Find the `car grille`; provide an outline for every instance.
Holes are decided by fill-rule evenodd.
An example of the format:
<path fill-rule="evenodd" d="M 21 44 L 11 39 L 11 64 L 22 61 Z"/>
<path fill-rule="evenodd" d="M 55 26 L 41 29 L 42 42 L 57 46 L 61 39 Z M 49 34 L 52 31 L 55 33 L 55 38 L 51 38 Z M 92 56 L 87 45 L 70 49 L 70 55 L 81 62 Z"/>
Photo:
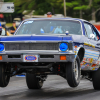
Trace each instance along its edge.
<path fill-rule="evenodd" d="M 13 50 L 58 50 L 59 44 L 57 43 L 5 43 L 4 46 L 5 44 L 5 49 L 6 51 Z"/>

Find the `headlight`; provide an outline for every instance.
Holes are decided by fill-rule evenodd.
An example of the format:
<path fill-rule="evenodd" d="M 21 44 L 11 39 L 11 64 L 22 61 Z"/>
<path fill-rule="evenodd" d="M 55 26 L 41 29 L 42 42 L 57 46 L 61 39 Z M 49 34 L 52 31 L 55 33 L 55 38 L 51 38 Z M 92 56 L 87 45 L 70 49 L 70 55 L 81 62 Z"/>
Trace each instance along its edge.
<path fill-rule="evenodd" d="M 4 46 L 1 42 L 0 44 L 0 51 L 3 51 L 4 50 Z"/>
<path fill-rule="evenodd" d="M 68 49 L 68 45 L 65 43 L 61 43 L 60 46 L 60 50 L 62 51 L 66 51 Z"/>

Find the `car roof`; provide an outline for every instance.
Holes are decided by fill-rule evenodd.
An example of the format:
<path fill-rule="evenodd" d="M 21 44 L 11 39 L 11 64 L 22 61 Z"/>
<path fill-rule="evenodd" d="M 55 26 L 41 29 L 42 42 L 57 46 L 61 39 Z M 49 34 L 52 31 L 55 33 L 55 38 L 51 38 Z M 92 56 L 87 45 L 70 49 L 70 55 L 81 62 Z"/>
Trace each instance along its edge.
<path fill-rule="evenodd" d="M 84 22 L 82 21 L 89 22 L 87 20 L 76 18 L 72 18 L 68 17 L 67 19 L 67 17 L 63 18 L 56 18 L 52 17 L 54 18 L 32 18 L 26 19 L 23 21 L 34 20 L 39 20 L 43 19 L 41 20 L 45 19 L 43 20 L 47 19 L 51 19 L 54 20 L 54 19 L 58 20 L 56 19 L 61 20 L 59 19 L 63 20 L 61 19 L 65 20 L 63 19 L 68 20 L 66 19 L 71 20 L 75 20 L 80 21 Z"/>

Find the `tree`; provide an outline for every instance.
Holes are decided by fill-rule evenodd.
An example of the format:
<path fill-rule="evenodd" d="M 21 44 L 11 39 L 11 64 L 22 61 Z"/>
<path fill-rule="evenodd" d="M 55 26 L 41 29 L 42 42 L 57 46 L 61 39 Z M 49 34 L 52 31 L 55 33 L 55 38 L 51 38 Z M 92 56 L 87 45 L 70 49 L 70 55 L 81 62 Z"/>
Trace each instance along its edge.
<path fill-rule="evenodd" d="M 51 10 L 53 13 L 54 14 L 63 14 L 63 7 L 62 3 L 63 5 L 63 0 L 47 0 L 47 1 L 50 5 L 51 6 Z"/>
<path fill-rule="evenodd" d="M 86 0 L 73 0 L 70 2 L 66 2 L 66 6 L 67 10 L 71 8 L 73 8 L 74 11 L 77 10 L 81 11 L 80 12 L 80 18 L 82 18 L 82 10 L 86 10 L 88 7 L 87 3 L 88 5 L 88 1 Z"/>
<path fill-rule="evenodd" d="M 64 4 L 63 6 L 63 0 L 3 0 L 6 2 L 14 2 L 15 6 L 15 11 L 12 15 L 14 16 L 20 13 L 21 15 L 24 10 L 28 10 L 29 11 L 26 13 L 32 12 L 30 11 L 35 10 L 34 14 L 38 15 L 42 15 L 48 12 L 49 11 L 53 13 L 54 14 L 63 14 L 64 10 L 63 9 Z M 95 13 L 100 9 L 99 4 L 100 6 L 100 0 L 66 0 L 66 6 L 67 16 L 76 17 L 78 17 L 88 19 L 90 20 L 91 18 L 92 15 L 92 19 L 95 19 Z"/>
<path fill-rule="evenodd" d="M 16 9 L 18 12 L 18 13 L 22 13 L 24 10 L 28 10 L 30 13 L 31 10 L 35 10 L 34 14 L 38 14 L 36 15 L 41 14 L 39 15 L 43 14 L 42 15 L 48 12 L 49 11 L 53 12 L 53 14 L 58 13 L 62 13 L 63 8 L 62 7 L 61 3 L 63 3 L 63 1 L 61 0 L 14 0 L 15 5 Z"/>
<path fill-rule="evenodd" d="M 92 15 L 92 20 L 93 20 L 97 19 L 95 17 L 96 13 L 100 8 L 100 0 L 91 0 L 92 4 L 91 3 Z"/>

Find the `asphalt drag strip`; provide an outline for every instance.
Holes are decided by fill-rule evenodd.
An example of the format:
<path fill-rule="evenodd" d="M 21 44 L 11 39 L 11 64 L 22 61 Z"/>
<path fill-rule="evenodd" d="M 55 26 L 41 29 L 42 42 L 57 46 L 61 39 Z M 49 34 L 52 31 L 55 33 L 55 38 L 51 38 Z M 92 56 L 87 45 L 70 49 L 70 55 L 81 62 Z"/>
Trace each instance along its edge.
<path fill-rule="evenodd" d="M 27 87 L 25 78 L 21 77 L 12 77 L 9 84 L 6 88 L 0 88 L 0 100 L 100 100 L 100 91 L 97 91 L 93 89 L 92 82 L 89 81 L 85 79 L 82 79 L 81 82 L 78 87 L 74 88 L 69 87 L 69 85 L 68 85 L 66 80 L 59 76 L 53 75 L 49 76 L 48 76 L 47 80 L 44 83 L 42 89 L 38 90 L 29 90 Z"/>

